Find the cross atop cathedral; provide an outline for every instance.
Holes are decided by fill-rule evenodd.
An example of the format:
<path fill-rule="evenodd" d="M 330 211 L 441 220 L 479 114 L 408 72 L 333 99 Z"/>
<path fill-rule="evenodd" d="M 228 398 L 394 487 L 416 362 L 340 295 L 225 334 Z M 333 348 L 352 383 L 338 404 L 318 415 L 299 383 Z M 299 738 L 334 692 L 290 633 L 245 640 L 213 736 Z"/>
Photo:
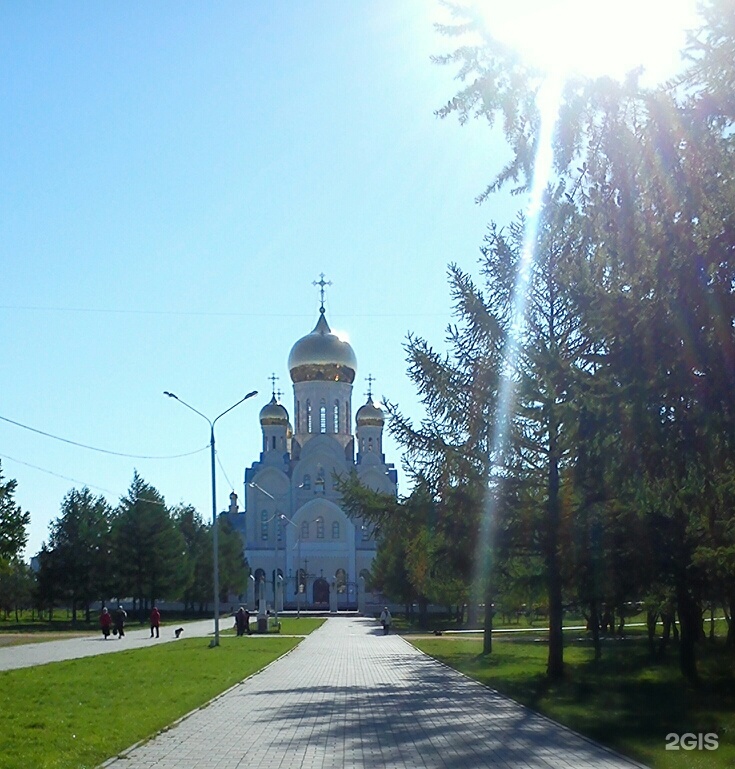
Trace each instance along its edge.
<path fill-rule="evenodd" d="M 377 380 L 371 375 L 373 374 L 369 374 L 366 378 L 366 379 L 368 383 L 368 390 L 367 394 L 368 400 L 372 401 L 372 383 Z"/>
<path fill-rule="evenodd" d="M 272 389 L 273 397 L 277 396 L 276 395 L 276 382 L 280 378 L 276 376 L 274 372 L 273 372 L 271 376 L 267 378 L 271 381 L 272 385 Z"/>
<path fill-rule="evenodd" d="M 277 390 L 276 390 L 275 394 L 279 402 L 280 402 L 284 393 L 279 389 Z"/>
<path fill-rule="evenodd" d="M 313 285 L 320 287 L 320 311 L 323 315 L 324 311 L 325 286 L 332 285 L 332 281 L 324 281 L 324 273 L 320 273 L 320 281 L 313 281 Z"/>

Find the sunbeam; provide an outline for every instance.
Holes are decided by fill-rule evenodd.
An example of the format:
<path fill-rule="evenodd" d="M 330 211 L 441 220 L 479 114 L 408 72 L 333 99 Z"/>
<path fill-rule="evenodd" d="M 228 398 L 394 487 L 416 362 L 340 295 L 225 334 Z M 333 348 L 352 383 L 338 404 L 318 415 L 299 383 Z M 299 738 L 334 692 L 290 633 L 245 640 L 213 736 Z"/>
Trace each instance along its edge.
<path fill-rule="evenodd" d="M 505 454 L 515 395 L 515 372 L 526 325 L 527 298 L 534 268 L 537 237 L 544 193 L 551 177 L 553 162 L 553 135 L 556 127 L 563 83 L 562 78 L 548 76 L 536 95 L 540 118 L 540 127 L 529 200 L 526 210 L 524 238 L 520 261 L 514 284 L 512 299 L 511 322 L 504 350 L 503 370 L 492 441 L 489 477 L 487 483 L 476 556 L 476 573 L 473 582 L 473 600 L 474 606 L 482 602 L 487 577 L 490 569 L 497 501 L 498 483 L 502 483 L 499 473 Z"/>

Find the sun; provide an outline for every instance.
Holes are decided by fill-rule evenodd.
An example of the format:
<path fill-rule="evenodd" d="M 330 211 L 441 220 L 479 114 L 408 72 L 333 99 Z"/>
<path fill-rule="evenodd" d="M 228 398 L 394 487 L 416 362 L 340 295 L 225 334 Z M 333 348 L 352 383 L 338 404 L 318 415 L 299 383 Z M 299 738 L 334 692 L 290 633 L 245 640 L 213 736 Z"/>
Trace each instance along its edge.
<path fill-rule="evenodd" d="M 490 35 L 520 51 L 526 61 L 551 73 L 564 76 L 575 74 L 590 77 L 608 76 L 620 80 L 632 69 L 643 67 L 643 81 L 649 85 L 662 81 L 676 73 L 681 63 L 680 54 L 686 39 L 686 31 L 698 27 L 697 0 L 533 0 L 519 0 L 509 3 L 504 0 L 474 0 L 473 7 L 480 10 Z"/>

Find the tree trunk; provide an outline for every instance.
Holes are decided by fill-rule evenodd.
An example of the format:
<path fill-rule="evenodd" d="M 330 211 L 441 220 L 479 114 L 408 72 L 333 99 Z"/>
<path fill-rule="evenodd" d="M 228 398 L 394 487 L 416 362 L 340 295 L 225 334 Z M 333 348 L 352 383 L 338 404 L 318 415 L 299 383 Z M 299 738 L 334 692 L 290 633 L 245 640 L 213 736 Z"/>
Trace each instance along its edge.
<path fill-rule="evenodd" d="M 649 651 L 652 658 L 655 656 L 655 643 L 656 625 L 659 613 L 653 610 L 647 610 L 647 632 Z"/>
<path fill-rule="evenodd" d="M 726 648 L 731 649 L 735 649 L 735 619 L 734 621 L 735 613 L 735 593 L 729 597 L 729 614 L 724 604 L 723 606 L 727 624 Z"/>
<path fill-rule="evenodd" d="M 418 599 L 419 609 L 419 627 L 424 629 L 428 627 L 428 600 L 422 597 Z"/>
<path fill-rule="evenodd" d="M 590 616 L 588 622 L 589 629 L 592 635 L 595 661 L 599 661 L 601 657 L 600 628 L 598 608 L 596 599 L 590 602 Z"/>
<path fill-rule="evenodd" d="M 701 614 L 698 603 L 686 587 L 680 583 L 677 587 L 677 598 L 680 623 L 680 670 L 682 674 L 692 685 L 697 686 L 699 682 L 696 660 L 696 643 L 700 636 L 701 630 Z"/>
<path fill-rule="evenodd" d="M 492 598 L 492 588 L 488 585 L 485 592 L 485 604 L 483 630 L 483 655 L 487 655 L 492 653 L 492 638 L 493 622 L 494 608 Z"/>
<path fill-rule="evenodd" d="M 560 519 L 559 474 L 558 469 L 556 424 L 552 421 L 550 428 L 550 439 L 547 520 L 546 555 L 547 580 L 549 609 L 549 640 L 547 670 L 547 677 L 553 681 L 562 679 L 564 672 L 563 649 L 563 634 L 562 630 L 563 620 L 562 585 L 558 553 L 558 544 Z"/>

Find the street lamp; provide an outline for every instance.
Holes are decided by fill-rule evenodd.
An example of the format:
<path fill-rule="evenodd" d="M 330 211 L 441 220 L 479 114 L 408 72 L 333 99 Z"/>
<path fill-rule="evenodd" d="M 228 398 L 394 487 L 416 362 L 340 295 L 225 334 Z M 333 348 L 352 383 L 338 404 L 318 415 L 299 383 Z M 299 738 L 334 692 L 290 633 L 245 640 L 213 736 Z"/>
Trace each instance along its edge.
<path fill-rule="evenodd" d="M 210 426 L 211 478 L 212 494 L 213 529 L 213 570 L 214 592 L 214 638 L 210 645 L 211 647 L 219 646 L 219 578 L 218 555 L 218 521 L 216 499 L 215 450 L 215 443 L 214 426 L 218 419 L 246 400 L 257 395 L 257 391 L 250 392 L 212 420 L 171 392 L 164 391 L 164 395 L 173 398 L 207 421 Z"/>
<path fill-rule="evenodd" d="M 275 563 L 273 587 L 274 601 L 274 614 L 277 621 L 278 615 L 278 594 L 277 581 L 279 577 L 278 573 L 279 569 L 278 565 L 279 555 L 279 534 L 278 527 L 276 527 L 275 534 Z M 275 496 L 254 482 L 247 482 L 249 487 L 256 489 L 275 502 L 277 501 Z M 281 519 L 283 515 L 277 512 L 262 523 L 269 523 L 275 519 Z M 283 576 L 285 577 L 285 562 Z M 278 496 L 285 497 L 286 493 Z M 284 546 L 284 560 L 285 558 L 285 544 Z"/>
<path fill-rule="evenodd" d="M 297 601 L 297 617 L 300 617 L 301 593 L 301 537 L 300 532 L 297 535 L 297 560 L 296 579 Z M 298 525 L 286 515 L 281 514 L 281 519 L 292 525 L 299 531 Z"/>

